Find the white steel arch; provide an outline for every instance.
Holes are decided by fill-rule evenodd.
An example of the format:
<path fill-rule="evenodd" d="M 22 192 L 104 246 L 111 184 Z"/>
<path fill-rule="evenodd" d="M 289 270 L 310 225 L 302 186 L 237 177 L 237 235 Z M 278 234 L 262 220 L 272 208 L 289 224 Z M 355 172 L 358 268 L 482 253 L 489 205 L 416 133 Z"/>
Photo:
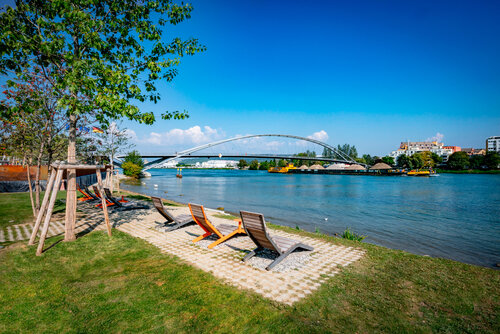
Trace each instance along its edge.
<path fill-rule="evenodd" d="M 356 163 L 355 161 L 344 153 L 338 150 L 334 147 L 318 140 L 313 139 L 309 138 L 291 135 L 281 134 L 259 134 L 257 135 L 251 135 L 239 136 L 231 138 L 213 142 L 195 147 L 179 152 L 175 155 L 177 156 L 166 159 L 161 159 L 149 165 L 144 169 L 149 169 L 154 167 L 157 163 L 172 161 L 186 156 L 192 153 L 208 148 L 232 141 L 236 141 L 249 138 L 262 137 L 284 137 L 296 139 L 311 142 L 319 145 L 330 150 L 335 153 L 340 157 L 342 161 L 352 164 Z"/>

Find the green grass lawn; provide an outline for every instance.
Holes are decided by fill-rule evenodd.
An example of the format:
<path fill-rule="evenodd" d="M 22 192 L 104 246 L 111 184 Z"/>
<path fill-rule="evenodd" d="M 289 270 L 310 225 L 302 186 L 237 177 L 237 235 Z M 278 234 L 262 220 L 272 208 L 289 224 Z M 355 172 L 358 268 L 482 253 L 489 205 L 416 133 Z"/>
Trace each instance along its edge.
<path fill-rule="evenodd" d="M 34 221 L 33 213 L 31 203 L 29 197 L 29 193 L 0 193 L 0 228 L 10 225 L 25 223 Z M 63 201 L 66 197 L 66 192 L 61 190 L 58 194 L 56 204 L 54 208 L 54 213 L 61 212 L 65 207 Z M 40 205 L 43 200 L 44 192 L 42 192 L 40 198 Z"/>
<path fill-rule="evenodd" d="M 0 251 L 0 332 L 96 332 L 221 332 L 230 333 L 239 332 L 260 333 L 359 332 L 363 333 L 438 332 L 459 333 L 488 332 L 497 334 L 500 330 L 500 271 L 440 259 L 418 256 L 373 245 L 346 240 L 279 227 L 293 233 L 304 234 L 333 242 L 364 248 L 367 254 L 363 259 L 345 268 L 311 295 L 290 307 L 270 301 L 253 292 L 239 290 L 183 262 L 176 257 L 161 253 L 154 246 L 116 230 L 110 239 L 104 232 L 93 232 L 70 243 L 59 243 L 40 257 L 35 257 L 35 248 L 20 242 Z M 0 215 L 5 215 L 4 204 L 4 200 L 0 204 Z"/>

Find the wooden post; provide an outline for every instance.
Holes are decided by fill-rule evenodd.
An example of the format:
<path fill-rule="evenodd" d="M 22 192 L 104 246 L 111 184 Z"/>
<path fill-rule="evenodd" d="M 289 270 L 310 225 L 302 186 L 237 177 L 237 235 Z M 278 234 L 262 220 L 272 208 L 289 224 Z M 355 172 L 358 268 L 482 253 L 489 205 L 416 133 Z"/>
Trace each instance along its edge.
<path fill-rule="evenodd" d="M 111 182 L 110 173 L 110 169 L 108 168 L 106 168 L 106 183 L 108 190 L 109 188 L 111 192 L 113 192 L 113 188 Z"/>
<path fill-rule="evenodd" d="M 67 197 L 66 201 L 65 222 L 65 234 L 64 241 L 73 241 L 76 239 L 74 229 L 75 231 L 76 215 L 76 204 L 77 200 L 76 187 L 76 169 L 67 169 Z"/>
<path fill-rule="evenodd" d="M 52 190 L 50 201 L 42 230 L 36 254 L 39 257 L 42 253 L 46 236 L 47 235 L 51 217 L 54 206 L 63 174 L 63 169 L 58 169 L 57 172 L 56 180 L 53 187 L 53 192 Z"/>
<path fill-rule="evenodd" d="M 28 162 L 26 169 L 27 167 L 27 176 L 29 188 L 30 198 L 33 212 L 33 216 L 36 217 L 37 213 L 36 212 L 35 206 L 33 198 L 33 191 L 31 182 L 30 171 L 30 165 Z"/>
<path fill-rule="evenodd" d="M 110 169 L 109 167 L 110 174 L 109 183 L 110 187 L 109 187 L 111 192 L 113 193 L 114 191 L 114 168 L 112 163 Z"/>
<path fill-rule="evenodd" d="M 101 194 L 101 198 L 103 211 L 107 230 L 108 236 L 112 236 L 111 229 L 111 228 L 108 215 L 107 206 L 105 198 L 105 193 L 102 185 L 102 181 L 101 172 L 99 168 L 96 169 L 96 174 L 98 182 L 98 187 Z"/>
<path fill-rule="evenodd" d="M 42 205 L 38 213 L 37 217 L 28 245 L 33 245 L 37 235 L 40 225 L 45 213 L 51 192 L 55 190 L 57 192 L 58 189 L 52 189 L 54 184 L 54 181 L 56 177 L 56 169 L 54 169 L 51 173 L 49 181 L 47 185 L 45 194 L 42 203 Z"/>

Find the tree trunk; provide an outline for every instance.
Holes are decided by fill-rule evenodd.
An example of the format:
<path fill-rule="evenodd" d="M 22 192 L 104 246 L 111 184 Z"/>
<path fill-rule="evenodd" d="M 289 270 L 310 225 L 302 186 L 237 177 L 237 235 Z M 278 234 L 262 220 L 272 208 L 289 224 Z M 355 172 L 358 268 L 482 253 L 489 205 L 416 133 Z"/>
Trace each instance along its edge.
<path fill-rule="evenodd" d="M 30 169 L 30 165 L 29 163 L 25 166 L 27 166 L 27 176 L 29 188 L 30 198 L 33 212 L 33 216 L 36 217 L 37 215 L 33 197 L 33 191 L 31 183 Z"/>
<path fill-rule="evenodd" d="M 77 199 L 76 194 L 76 169 L 67 169 L 67 192 L 66 205 L 65 228 L 65 241 L 72 241 L 76 239 L 74 234 L 76 219 L 76 203 Z M 76 115 L 71 114 L 69 118 L 69 129 L 68 160 L 69 164 L 76 163 Z"/>
<path fill-rule="evenodd" d="M 35 184 L 36 204 L 36 215 L 38 215 L 38 212 L 40 208 L 40 180 L 41 162 L 43 154 L 44 146 L 44 142 L 42 141 L 37 159 L 37 165 L 35 177 Z"/>

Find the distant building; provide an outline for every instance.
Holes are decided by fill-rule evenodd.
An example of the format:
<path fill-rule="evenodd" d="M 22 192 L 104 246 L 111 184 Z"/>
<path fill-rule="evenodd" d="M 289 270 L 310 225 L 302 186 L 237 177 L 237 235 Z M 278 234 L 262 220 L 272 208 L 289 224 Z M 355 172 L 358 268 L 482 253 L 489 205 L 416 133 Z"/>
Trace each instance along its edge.
<path fill-rule="evenodd" d="M 199 162 L 196 163 L 196 167 L 201 168 L 234 168 L 238 165 L 238 161 L 228 160 L 220 160 L 216 159 L 218 160 L 210 160 L 203 162 L 199 163 Z"/>
<path fill-rule="evenodd" d="M 454 149 L 445 147 L 443 143 L 440 143 L 436 141 L 431 142 L 401 142 L 399 149 L 390 153 L 389 156 L 394 158 L 395 162 L 399 156 L 404 155 L 410 156 L 416 153 L 427 151 L 429 151 L 438 155 L 446 162 L 449 156 L 454 153 Z M 454 146 L 448 146 L 456 149 L 460 150 L 460 147 Z"/>
<path fill-rule="evenodd" d="M 493 136 L 486 139 L 486 151 L 489 152 L 493 151 L 494 152 L 500 153 L 500 136 Z"/>
<path fill-rule="evenodd" d="M 461 151 L 461 147 L 457 146 L 443 146 L 444 149 L 450 149 L 454 152 L 453 153 Z"/>
<path fill-rule="evenodd" d="M 462 148 L 462 151 L 468 154 L 469 156 L 474 155 L 484 155 L 486 154 L 486 150 L 481 148 Z"/>

